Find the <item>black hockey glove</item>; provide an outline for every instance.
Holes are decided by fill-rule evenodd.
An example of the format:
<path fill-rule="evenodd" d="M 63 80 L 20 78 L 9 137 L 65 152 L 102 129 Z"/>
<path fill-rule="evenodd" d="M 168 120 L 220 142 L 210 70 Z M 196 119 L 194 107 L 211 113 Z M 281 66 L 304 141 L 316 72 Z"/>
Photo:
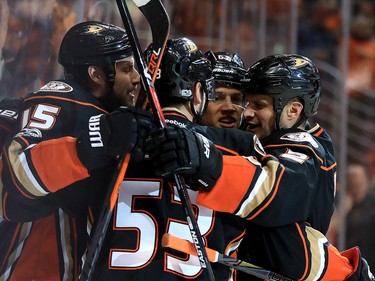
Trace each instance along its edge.
<path fill-rule="evenodd" d="M 140 161 L 143 157 L 142 145 L 147 134 L 154 125 L 151 113 L 134 107 L 121 107 L 116 110 L 106 115 L 102 115 L 92 116 L 89 121 L 86 129 L 77 140 L 77 152 L 80 159 L 85 166 L 89 169 L 93 169 L 103 167 L 109 164 L 119 156 L 131 152 L 133 160 Z"/>
<path fill-rule="evenodd" d="M 6 98 L 0 101 L 0 143 L 1 147 L 4 144 L 5 140 L 13 129 L 15 125 L 17 119 L 21 104 L 23 100 L 22 98 Z"/>
<path fill-rule="evenodd" d="M 146 139 L 145 146 L 145 150 L 153 160 L 156 171 L 156 174 L 163 176 L 170 176 L 174 174 L 179 174 L 187 176 L 191 176 L 190 188 L 195 190 L 200 189 L 207 191 L 211 190 L 220 176 L 222 171 L 223 161 L 221 152 L 215 148 L 214 144 L 202 135 L 198 133 L 193 133 L 185 129 L 167 126 L 163 129 L 159 129 L 151 131 L 149 138 Z"/>
<path fill-rule="evenodd" d="M 361 257 L 361 254 L 358 247 L 354 247 L 342 252 L 341 254 L 349 259 L 350 263 L 352 264 L 355 271 L 345 280 L 352 281 L 375 281 L 375 276 L 371 273 L 370 268 L 367 262 L 364 258 Z"/>
<path fill-rule="evenodd" d="M 10 131 L 13 127 L 17 119 L 21 104 L 23 100 L 22 98 L 5 98 L 0 101 L 0 125 L 1 127 L 5 127 Z"/>

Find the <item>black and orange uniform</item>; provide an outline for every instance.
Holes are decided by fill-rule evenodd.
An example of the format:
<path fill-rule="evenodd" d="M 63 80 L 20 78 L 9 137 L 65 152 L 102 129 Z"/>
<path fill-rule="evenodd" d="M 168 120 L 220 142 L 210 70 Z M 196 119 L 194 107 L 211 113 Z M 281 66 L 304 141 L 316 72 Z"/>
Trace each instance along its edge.
<path fill-rule="evenodd" d="M 0 280 L 28 280 L 32 277 L 37 277 L 41 280 L 77 280 L 82 255 L 86 247 L 87 235 L 87 219 L 90 190 L 93 186 L 106 186 L 111 174 L 93 170 L 89 172 L 79 160 L 76 149 L 76 138 L 86 126 L 90 116 L 106 113 L 99 101 L 77 84 L 71 81 L 52 81 L 24 100 L 18 119 L 19 130 L 10 144 L 3 149 L 3 168 L 2 179 L 3 185 L 1 202 L 3 222 L 0 226 L 1 246 Z"/>
<path fill-rule="evenodd" d="M 272 171 L 263 170 L 264 176 L 255 181 L 249 176 L 245 178 L 247 168 L 228 171 L 228 173 L 224 164 L 223 172 L 214 189 L 210 192 L 198 194 L 198 199 L 203 205 L 220 211 L 232 213 L 266 227 L 281 226 L 295 222 L 304 221 L 310 222 L 312 226 L 323 233 L 327 231 L 331 214 L 334 208 L 334 201 L 336 166 L 333 155 L 333 150 L 329 150 L 324 146 L 311 134 L 298 129 L 294 132 L 290 129 L 275 133 L 274 138 L 261 141 L 267 153 L 266 157 L 271 157 L 268 162 L 274 162 L 279 170 L 276 178 L 272 179 L 276 184 L 271 184 L 267 181 Z M 232 187 L 229 191 L 225 187 L 232 182 Z M 229 200 L 231 204 L 226 204 Z"/>
<path fill-rule="evenodd" d="M 267 154 L 265 158 L 270 157 L 262 172 L 264 176 L 254 177 L 254 168 L 243 161 L 242 171 L 240 167 L 228 171 L 224 163 L 223 172 L 212 192 L 200 192 L 197 198 L 197 202 L 206 207 L 223 212 L 228 212 L 247 219 L 246 228 L 247 233 L 239 248 L 239 258 L 243 259 L 298 280 L 345 280 L 354 270 L 348 258 L 341 255 L 327 240 L 323 233 L 327 231 L 334 206 L 336 167 L 332 142 L 328 134 L 317 125 L 308 132 L 296 129 L 279 130 L 261 141 Z M 250 276 L 239 273 L 239 280 L 252 280 Z M 273 166 L 278 172 L 271 171 Z M 232 188 L 227 188 L 230 183 Z M 331 279 L 333 277 L 342 279 Z"/>
<path fill-rule="evenodd" d="M 191 235 L 173 178 L 162 178 L 155 175 L 152 161 L 146 159 L 140 163 L 130 163 L 120 190 L 117 204 L 93 276 L 93 280 L 161 280 L 165 281 L 193 279 L 198 280 L 206 280 L 197 257 L 183 254 L 161 246 L 161 238 L 164 233 L 169 233 L 184 239 L 191 240 Z M 196 203 L 197 192 L 189 189 L 188 192 L 196 214 L 199 227 L 204 240 L 208 246 L 233 257 L 246 228 L 243 220 L 230 214 L 217 212 L 204 207 Z M 197 130 L 214 141 L 216 146 L 226 155 L 255 154 L 254 134 L 235 130 L 225 130 L 199 126 L 188 121 L 181 113 L 165 109 L 164 112 L 167 124 L 191 130 Z M 212 264 L 216 280 L 233 280 L 234 276 L 232 270 L 222 265 Z"/>

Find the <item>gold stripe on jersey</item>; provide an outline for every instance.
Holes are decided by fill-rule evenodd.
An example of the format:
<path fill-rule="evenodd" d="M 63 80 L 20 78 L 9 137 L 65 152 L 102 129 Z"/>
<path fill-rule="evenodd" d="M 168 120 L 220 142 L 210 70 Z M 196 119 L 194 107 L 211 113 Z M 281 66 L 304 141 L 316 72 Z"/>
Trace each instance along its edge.
<path fill-rule="evenodd" d="M 280 177 L 278 169 L 283 168 L 278 161 L 270 160 L 267 162 L 267 166 L 261 167 L 260 163 L 253 157 L 233 156 L 223 156 L 223 171 L 214 188 L 209 192 L 199 192 L 197 198 L 197 203 L 208 208 L 218 211 L 231 213 L 243 217 L 252 215 L 251 219 L 260 213 L 270 203 L 277 192 Z M 260 207 L 263 207 L 254 214 L 250 213 Z"/>
<path fill-rule="evenodd" d="M 9 278 L 12 272 L 13 267 L 16 263 L 16 262 L 19 258 L 23 250 L 25 241 L 29 235 L 31 231 L 33 223 L 34 222 L 29 222 L 27 223 L 21 223 L 19 224 L 14 232 L 14 235 L 12 240 L 9 246 L 9 251 L 13 250 L 12 251 L 11 253 L 9 252 L 4 256 L 9 257 L 3 261 L 4 263 L 0 265 L 1 270 L 2 268 L 7 269 L 1 271 L 5 272 L 0 277 L 0 281 L 5 281 L 9 280 Z M 13 245 L 17 245 L 17 247 L 13 249 Z"/>
<path fill-rule="evenodd" d="M 323 276 L 324 272 L 327 262 L 326 257 L 326 253 L 325 249 L 327 245 L 328 240 L 323 234 L 309 226 L 306 226 L 305 230 L 306 232 L 306 236 L 310 246 L 311 259 L 312 259 L 311 263 L 311 267 L 308 273 L 304 278 L 304 280 L 319 280 Z"/>
<path fill-rule="evenodd" d="M 280 166 L 280 162 L 273 160 L 269 160 L 266 166 L 264 166 L 261 173 L 256 181 L 254 188 L 246 199 L 241 205 L 241 208 L 236 215 L 243 217 L 248 217 L 249 221 L 253 219 L 267 207 L 271 202 L 277 193 L 279 182 L 284 170 L 284 167 L 280 176 L 278 176 L 278 170 Z M 262 207 L 253 214 L 251 214 L 254 210 L 258 208 L 260 206 Z M 268 197 L 271 195 L 270 199 Z"/>
<path fill-rule="evenodd" d="M 237 255 L 236 249 L 237 250 L 239 246 L 242 241 L 245 234 L 245 229 L 242 233 L 233 240 L 230 242 L 228 244 L 224 251 L 224 253 L 225 255 L 234 256 L 236 257 Z"/>
<path fill-rule="evenodd" d="M 17 141 L 13 140 L 8 149 L 8 153 L 10 164 L 14 173 L 11 177 L 15 176 L 18 181 L 20 182 L 23 187 L 22 190 L 13 177 L 13 181 L 18 190 L 27 198 L 33 198 L 29 194 L 25 193 L 24 189 L 25 190 L 34 196 L 44 196 L 48 194 L 40 185 L 37 180 L 36 180 L 27 163 L 25 155 L 22 151 L 22 147 Z"/>
<path fill-rule="evenodd" d="M 66 137 L 62 138 L 43 141 L 37 144 L 33 144 L 27 147 L 27 149 L 31 156 L 32 161 L 28 163 L 27 158 L 27 154 L 22 151 L 21 144 L 14 139 L 8 149 L 9 164 L 12 166 L 12 179 L 14 184 L 22 195 L 30 199 L 47 195 L 52 192 L 55 192 L 73 183 L 88 177 L 89 175 L 88 171 L 79 160 L 76 150 L 76 139 L 72 137 Z M 47 156 L 49 162 L 53 168 L 45 164 Z M 31 163 L 32 167 L 28 165 Z"/>
<path fill-rule="evenodd" d="M 59 214 L 58 212 L 59 219 L 58 223 L 60 228 L 61 234 L 60 232 L 60 237 L 58 237 L 60 240 L 62 255 L 62 259 L 59 261 L 63 260 L 64 264 L 62 268 L 63 270 L 63 280 L 74 280 L 73 275 L 74 260 L 72 256 L 72 251 L 75 250 L 71 248 L 71 245 L 75 245 L 76 244 L 71 241 L 71 234 L 76 232 L 70 228 L 70 221 L 68 216 L 60 209 L 59 210 Z"/>

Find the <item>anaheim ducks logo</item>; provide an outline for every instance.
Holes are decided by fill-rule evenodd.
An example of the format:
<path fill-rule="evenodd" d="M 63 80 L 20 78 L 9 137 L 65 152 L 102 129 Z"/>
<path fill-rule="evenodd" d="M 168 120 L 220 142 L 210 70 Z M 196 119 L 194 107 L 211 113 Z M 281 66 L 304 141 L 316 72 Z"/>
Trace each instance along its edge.
<path fill-rule="evenodd" d="M 40 91 L 49 91 L 66 93 L 74 91 L 73 90 L 73 88 L 69 85 L 63 82 L 59 81 L 50 81 L 39 90 Z"/>
<path fill-rule="evenodd" d="M 292 67 L 297 68 L 303 67 L 304 66 L 308 64 L 308 61 L 304 59 L 299 58 L 295 58 L 294 60 L 293 58 L 293 63 Z"/>
<path fill-rule="evenodd" d="M 102 29 L 103 31 L 103 27 L 102 27 L 98 25 L 90 25 L 83 34 L 88 34 L 97 33 L 101 31 Z"/>
<path fill-rule="evenodd" d="M 318 144 L 312 136 L 312 135 L 306 132 L 297 132 L 293 133 L 288 133 L 284 135 L 279 139 L 284 140 L 295 142 L 306 142 L 310 143 L 313 147 L 318 148 L 319 146 Z"/>

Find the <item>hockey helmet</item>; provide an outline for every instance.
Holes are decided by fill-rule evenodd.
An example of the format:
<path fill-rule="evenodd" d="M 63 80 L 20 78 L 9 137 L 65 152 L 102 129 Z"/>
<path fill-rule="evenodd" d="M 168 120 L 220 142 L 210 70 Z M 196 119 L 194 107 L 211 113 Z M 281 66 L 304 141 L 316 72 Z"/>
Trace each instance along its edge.
<path fill-rule="evenodd" d="M 214 95 L 214 80 L 212 74 L 212 70 L 211 63 L 205 58 L 200 50 L 194 42 L 186 37 L 175 39 L 169 39 L 167 42 L 166 47 L 159 70 L 159 74 L 154 84 L 161 101 L 165 100 L 183 102 L 188 100 L 192 100 L 193 88 L 197 82 L 201 82 L 206 95 L 210 97 Z M 147 60 L 150 58 L 152 50 L 152 45 L 151 43 L 145 51 L 145 56 Z"/>
<path fill-rule="evenodd" d="M 276 123 L 278 130 L 280 127 L 280 119 L 281 113 L 286 104 L 293 98 L 298 97 L 303 104 L 302 119 L 293 126 L 297 127 L 310 117 L 317 113 L 319 104 L 321 97 L 321 92 L 320 77 L 318 69 L 309 58 L 300 55 L 292 54 L 284 54 L 282 55 L 272 55 L 262 59 L 255 63 L 248 69 L 242 82 L 244 86 L 246 95 L 256 94 L 269 95 L 273 97 L 274 103 L 274 109 L 276 113 Z"/>
<path fill-rule="evenodd" d="M 211 62 L 213 70 L 213 74 L 215 79 L 215 83 L 222 84 L 235 88 L 242 89 L 242 85 L 241 81 L 246 71 L 245 66 L 243 61 L 239 55 L 235 53 L 231 54 L 227 52 L 217 52 L 209 51 L 204 54 Z"/>
<path fill-rule="evenodd" d="M 133 53 L 125 30 L 117 26 L 107 23 L 95 21 L 88 21 L 86 22 L 79 23 L 71 28 L 65 35 L 60 46 L 58 61 L 64 68 L 66 73 L 74 78 L 75 70 L 81 66 L 97 65 L 103 68 L 107 75 L 110 82 L 114 82 L 115 70 L 115 62 L 130 56 Z"/>

